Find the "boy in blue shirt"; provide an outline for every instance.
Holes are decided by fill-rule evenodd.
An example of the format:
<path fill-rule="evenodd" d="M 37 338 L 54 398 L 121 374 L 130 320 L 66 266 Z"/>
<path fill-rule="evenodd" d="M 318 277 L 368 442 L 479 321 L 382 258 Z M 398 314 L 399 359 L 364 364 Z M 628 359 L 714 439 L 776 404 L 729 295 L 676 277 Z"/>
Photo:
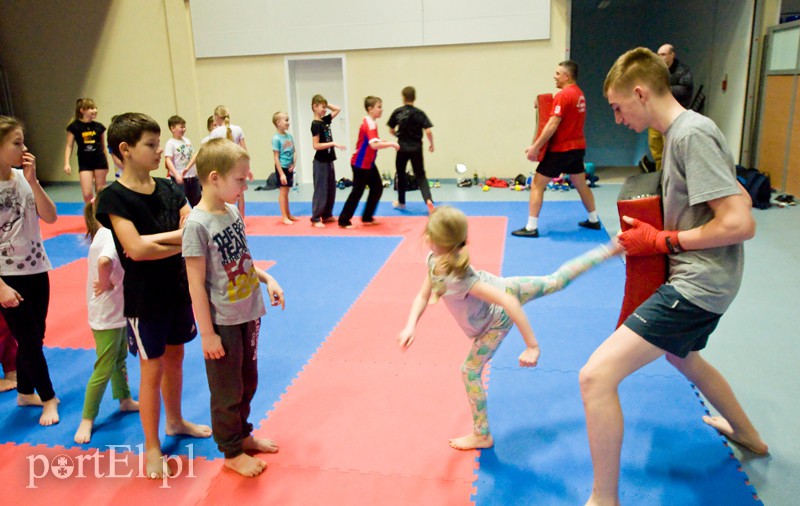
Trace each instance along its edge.
<path fill-rule="evenodd" d="M 293 138 L 287 131 L 289 127 L 289 119 L 288 114 L 279 111 L 274 114 L 272 120 L 278 132 L 273 136 L 272 143 L 274 158 L 275 169 L 278 181 L 279 191 L 279 204 L 283 224 L 292 225 L 297 218 L 293 217 L 289 209 L 289 190 L 294 184 L 296 157 Z"/>

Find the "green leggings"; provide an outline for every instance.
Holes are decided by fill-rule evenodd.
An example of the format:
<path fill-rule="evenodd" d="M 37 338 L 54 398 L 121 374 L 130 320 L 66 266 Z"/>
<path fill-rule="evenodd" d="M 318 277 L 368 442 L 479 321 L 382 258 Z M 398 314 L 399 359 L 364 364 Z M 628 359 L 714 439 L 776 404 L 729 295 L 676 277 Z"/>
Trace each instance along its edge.
<path fill-rule="evenodd" d="M 461 370 L 473 417 L 473 429 L 475 434 L 486 435 L 490 434 L 487 413 L 487 398 L 482 383 L 482 371 L 492 357 L 511 328 L 513 324 L 506 312 L 502 311 L 501 315 L 494 321 L 486 333 L 474 339 L 470 352 L 462 365 Z M 605 246 L 599 246 L 580 256 L 563 264 L 558 270 L 547 276 L 504 278 L 506 292 L 515 296 L 523 304 L 535 299 L 558 291 L 564 288 L 579 275 L 612 256 L 610 250 Z"/>
<path fill-rule="evenodd" d="M 97 359 L 94 366 L 94 370 L 87 384 L 82 419 L 94 420 L 99 412 L 99 406 L 109 381 L 111 380 L 113 399 L 126 399 L 132 397 L 128 383 L 126 364 L 127 348 L 127 327 L 107 330 L 92 330 L 95 339 Z"/>

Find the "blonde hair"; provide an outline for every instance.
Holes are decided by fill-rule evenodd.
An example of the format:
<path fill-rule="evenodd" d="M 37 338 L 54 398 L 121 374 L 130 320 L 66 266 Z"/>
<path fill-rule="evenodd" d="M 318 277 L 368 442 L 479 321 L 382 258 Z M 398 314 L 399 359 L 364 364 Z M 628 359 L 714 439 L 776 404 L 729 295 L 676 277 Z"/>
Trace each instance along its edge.
<path fill-rule="evenodd" d="M 273 124 L 277 127 L 277 123 L 278 119 L 282 116 L 287 116 L 288 119 L 288 114 L 282 111 L 278 111 L 273 114 L 272 119 Z"/>
<path fill-rule="evenodd" d="M 222 176 L 226 176 L 240 160 L 249 160 L 250 158 L 246 150 L 237 144 L 227 139 L 216 138 L 210 140 L 201 146 L 196 159 L 196 164 L 199 180 L 205 182 L 211 172 L 216 172 Z"/>
<path fill-rule="evenodd" d="M 214 116 L 218 117 L 224 120 L 224 123 L 227 129 L 226 134 L 227 139 L 232 141 L 234 140 L 231 127 L 230 129 L 230 115 L 229 111 L 227 107 L 223 105 L 218 105 L 214 110 Z"/>
<path fill-rule="evenodd" d="M 82 120 L 83 114 L 81 110 L 97 108 L 95 102 L 90 98 L 79 98 L 76 102 L 75 111 L 75 115 L 74 119 L 79 121 Z"/>
<path fill-rule="evenodd" d="M 465 249 L 467 234 L 467 219 L 463 212 L 451 206 L 440 206 L 434 210 L 427 223 L 424 234 L 430 242 L 448 252 L 443 255 L 439 256 L 435 263 L 434 270 L 437 274 L 445 276 L 453 275 L 457 278 L 463 278 L 470 264 L 469 252 Z M 432 295 L 429 302 L 433 304 L 445 293 L 446 288 L 443 282 L 434 282 L 432 286 Z"/>
<path fill-rule="evenodd" d="M 620 56 L 615 62 L 609 71 L 605 80 L 603 88 L 604 96 L 608 96 L 608 91 L 612 89 L 621 92 L 630 92 L 638 83 L 646 86 L 657 96 L 663 96 L 670 93 L 669 78 L 669 71 L 665 63 L 657 54 L 646 48 L 640 47 L 628 51 Z"/>

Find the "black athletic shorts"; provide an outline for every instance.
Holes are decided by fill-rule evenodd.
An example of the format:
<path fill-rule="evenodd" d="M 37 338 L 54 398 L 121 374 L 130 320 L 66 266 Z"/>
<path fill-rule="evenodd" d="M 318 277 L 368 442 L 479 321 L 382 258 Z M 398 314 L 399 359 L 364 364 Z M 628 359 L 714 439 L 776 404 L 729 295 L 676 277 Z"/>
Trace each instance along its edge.
<path fill-rule="evenodd" d="M 551 178 L 558 178 L 562 173 L 571 174 L 581 174 L 585 172 L 584 162 L 585 150 L 581 149 L 562 152 L 555 152 L 547 151 L 538 166 L 536 172 L 544 176 Z"/>
<path fill-rule="evenodd" d="M 692 303 L 678 293 L 672 285 L 664 284 L 649 298 L 643 303 L 625 320 L 624 325 L 652 344 L 676 356 L 684 358 L 692 351 L 698 351 L 705 348 L 709 336 L 715 329 L 722 315 L 707 311 Z"/>

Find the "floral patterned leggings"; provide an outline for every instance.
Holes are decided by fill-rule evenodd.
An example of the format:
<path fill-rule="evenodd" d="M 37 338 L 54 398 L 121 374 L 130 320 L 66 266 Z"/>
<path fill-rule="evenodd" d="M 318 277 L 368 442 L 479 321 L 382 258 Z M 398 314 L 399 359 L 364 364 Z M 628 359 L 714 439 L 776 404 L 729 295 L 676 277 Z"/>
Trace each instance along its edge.
<path fill-rule="evenodd" d="M 485 366 L 490 360 L 514 324 L 504 310 L 500 315 L 492 324 L 486 333 L 474 339 L 471 349 L 461 368 L 462 375 L 473 417 L 473 429 L 475 434 L 486 435 L 490 434 L 487 413 L 487 398 L 482 383 L 482 373 Z M 584 254 L 563 264 L 557 271 L 545 276 L 504 278 L 506 292 L 515 296 L 523 304 L 535 299 L 561 290 L 581 274 L 611 257 L 611 250 L 604 245 L 595 248 Z"/>

